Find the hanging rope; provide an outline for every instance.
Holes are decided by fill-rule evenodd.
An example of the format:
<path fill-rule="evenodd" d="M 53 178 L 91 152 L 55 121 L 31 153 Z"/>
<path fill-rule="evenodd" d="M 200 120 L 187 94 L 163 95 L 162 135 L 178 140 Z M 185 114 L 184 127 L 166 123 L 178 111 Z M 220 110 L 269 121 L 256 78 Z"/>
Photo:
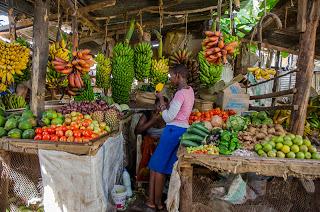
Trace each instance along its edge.
<path fill-rule="evenodd" d="M 229 3 L 230 22 L 230 34 L 233 35 L 234 33 L 234 28 L 233 24 L 234 26 L 233 11 L 233 6 L 232 8 L 233 4 L 233 0 L 230 0 Z"/>
<path fill-rule="evenodd" d="M 163 0 L 160 0 L 159 5 L 159 13 L 160 17 L 159 30 L 160 35 L 162 33 L 163 23 Z"/>
<path fill-rule="evenodd" d="M 184 17 L 185 19 L 185 33 L 184 44 L 184 48 L 183 46 L 184 50 L 187 46 L 188 40 L 188 13 L 186 13 Z"/>
<path fill-rule="evenodd" d="M 143 27 L 142 22 L 142 10 L 139 10 L 138 16 L 139 14 L 139 20 L 141 27 Z"/>

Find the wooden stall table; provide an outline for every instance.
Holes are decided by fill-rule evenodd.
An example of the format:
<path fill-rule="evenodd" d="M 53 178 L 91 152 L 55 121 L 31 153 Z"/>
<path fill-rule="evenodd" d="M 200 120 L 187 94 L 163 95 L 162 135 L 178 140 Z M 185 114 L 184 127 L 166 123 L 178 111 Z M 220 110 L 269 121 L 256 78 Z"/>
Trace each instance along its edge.
<path fill-rule="evenodd" d="M 197 165 L 208 169 L 211 171 L 236 174 L 251 173 L 255 173 L 258 175 L 274 177 L 280 177 L 286 179 L 289 177 L 294 177 L 302 179 L 310 179 L 312 180 L 320 178 L 320 160 L 309 160 L 287 159 L 272 158 L 250 157 L 228 156 L 214 155 L 188 154 L 185 147 L 180 146 L 178 153 L 178 171 L 180 175 L 181 182 L 180 195 L 180 211 L 186 212 L 191 211 L 193 199 L 192 196 L 192 182 L 194 169 L 193 166 Z"/>

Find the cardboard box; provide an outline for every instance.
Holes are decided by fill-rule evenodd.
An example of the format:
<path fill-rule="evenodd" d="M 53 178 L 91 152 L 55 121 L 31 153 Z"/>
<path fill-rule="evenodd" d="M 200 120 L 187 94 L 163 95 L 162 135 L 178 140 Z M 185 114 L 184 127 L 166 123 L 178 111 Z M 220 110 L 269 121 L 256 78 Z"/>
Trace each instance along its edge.
<path fill-rule="evenodd" d="M 243 112 L 248 111 L 250 95 L 249 94 L 245 94 L 245 89 L 240 87 L 240 83 L 236 82 L 227 87 L 222 91 L 218 93 L 217 104 L 220 107 L 224 110 L 230 109 L 234 110 L 238 113 L 240 114 Z"/>

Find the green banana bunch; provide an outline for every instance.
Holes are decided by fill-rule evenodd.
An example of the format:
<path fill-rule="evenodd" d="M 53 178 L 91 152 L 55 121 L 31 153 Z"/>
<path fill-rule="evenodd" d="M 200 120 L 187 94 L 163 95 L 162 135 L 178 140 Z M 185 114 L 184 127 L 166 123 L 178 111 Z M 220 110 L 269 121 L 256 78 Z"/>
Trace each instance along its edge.
<path fill-rule="evenodd" d="M 64 75 L 56 71 L 50 66 L 48 68 L 47 66 L 46 79 L 46 84 L 48 89 L 57 89 L 64 88 L 68 87 L 68 81 L 67 77 L 64 77 Z"/>
<path fill-rule="evenodd" d="M 198 55 L 200 71 L 200 79 L 201 83 L 207 85 L 207 86 L 211 86 L 215 84 L 217 82 L 221 80 L 221 78 L 223 70 L 223 65 L 213 65 L 208 63 L 204 56 L 204 52 L 202 50 Z"/>
<path fill-rule="evenodd" d="M 81 91 L 79 95 L 77 95 L 74 97 L 75 101 L 91 101 L 95 100 L 95 97 L 92 86 L 91 85 L 91 80 L 89 75 L 87 74 L 82 77 L 82 78 L 85 85 L 85 88 Z"/>
<path fill-rule="evenodd" d="M 169 65 L 169 60 L 164 58 L 159 59 L 161 60 L 152 60 L 151 73 L 151 84 L 155 86 L 156 85 L 159 83 L 163 83 L 164 84 L 168 81 Z"/>
<path fill-rule="evenodd" d="M 19 96 L 15 94 L 10 94 L 1 98 L 1 102 L 0 106 L 6 109 L 6 110 L 11 109 L 15 109 L 24 108 L 28 105 L 27 104 L 25 100 L 22 96 Z"/>
<path fill-rule="evenodd" d="M 128 44 L 124 43 L 117 43 L 113 49 L 112 68 L 112 77 L 111 81 L 112 91 L 112 97 L 117 103 L 121 104 L 125 104 L 129 102 L 129 97 L 131 92 L 131 88 L 134 77 L 134 51 Z"/>
<path fill-rule="evenodd" d="M 150 74 L 151 64 L 153 53 L 151 44 L 146 42 L 142 42 L 137 45 L 134 50 L 135 52 L 135 76 L 137 80 L 142 81 L 145 79 L 149 78 Z"/>
<path fill-rule="evenodd" d="M 14 81 L 17 85 L 18 84 L 22 82 L 27 81 L 31 78 L 31 74 L 30 69 L 29 67 L 21 72 L 24 74 L 20 75 L 16 74 L 13 75 L 14 79 Z"/>
<path fill-rule="evenodd" d="M 106 58 L 102 53 L 98 53 L 97 58 L 96 56 L 95 60 L 97 63 L 96 71 L 97 69 L 96 76 L 96 85 L 104 89 L 108 89 L 110 86 L 111 67 L 111 63 L 110 58 Z"/>

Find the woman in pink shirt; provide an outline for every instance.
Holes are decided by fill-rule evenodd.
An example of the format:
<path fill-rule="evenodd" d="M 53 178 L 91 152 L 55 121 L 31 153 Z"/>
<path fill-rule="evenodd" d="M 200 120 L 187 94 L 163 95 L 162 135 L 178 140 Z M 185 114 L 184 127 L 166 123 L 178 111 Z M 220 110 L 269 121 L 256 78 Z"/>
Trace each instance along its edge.
<path fill-rule="evenodd" d="M 162 194 L 166 175 L 170 175 L 172 171 L 174 163 L 177 161 L 177 152 L 179 145 L 179 141 L 181 136 L 187 129 L 189 127 L 188 120 L 193 108 L 194 100 L 194 93 L 193 88 L 187 85 L 188 70 L 185 66 L 180 64 L 171 69 L 170 70 L 170 82 L 178 88 L 172 100 L 168 109 L 166 108 L 162 93 L 158 93 L 157 95 L 160 100 L 163 120 L 166 122 L 166 126 L 160 138 L 160 142 L 150 160 L 149 165 L 150 171 L 149 198 L 146 204 L 149 208 L 155 208 L 162 210 L 164 207 L 161 201 Z"/>

